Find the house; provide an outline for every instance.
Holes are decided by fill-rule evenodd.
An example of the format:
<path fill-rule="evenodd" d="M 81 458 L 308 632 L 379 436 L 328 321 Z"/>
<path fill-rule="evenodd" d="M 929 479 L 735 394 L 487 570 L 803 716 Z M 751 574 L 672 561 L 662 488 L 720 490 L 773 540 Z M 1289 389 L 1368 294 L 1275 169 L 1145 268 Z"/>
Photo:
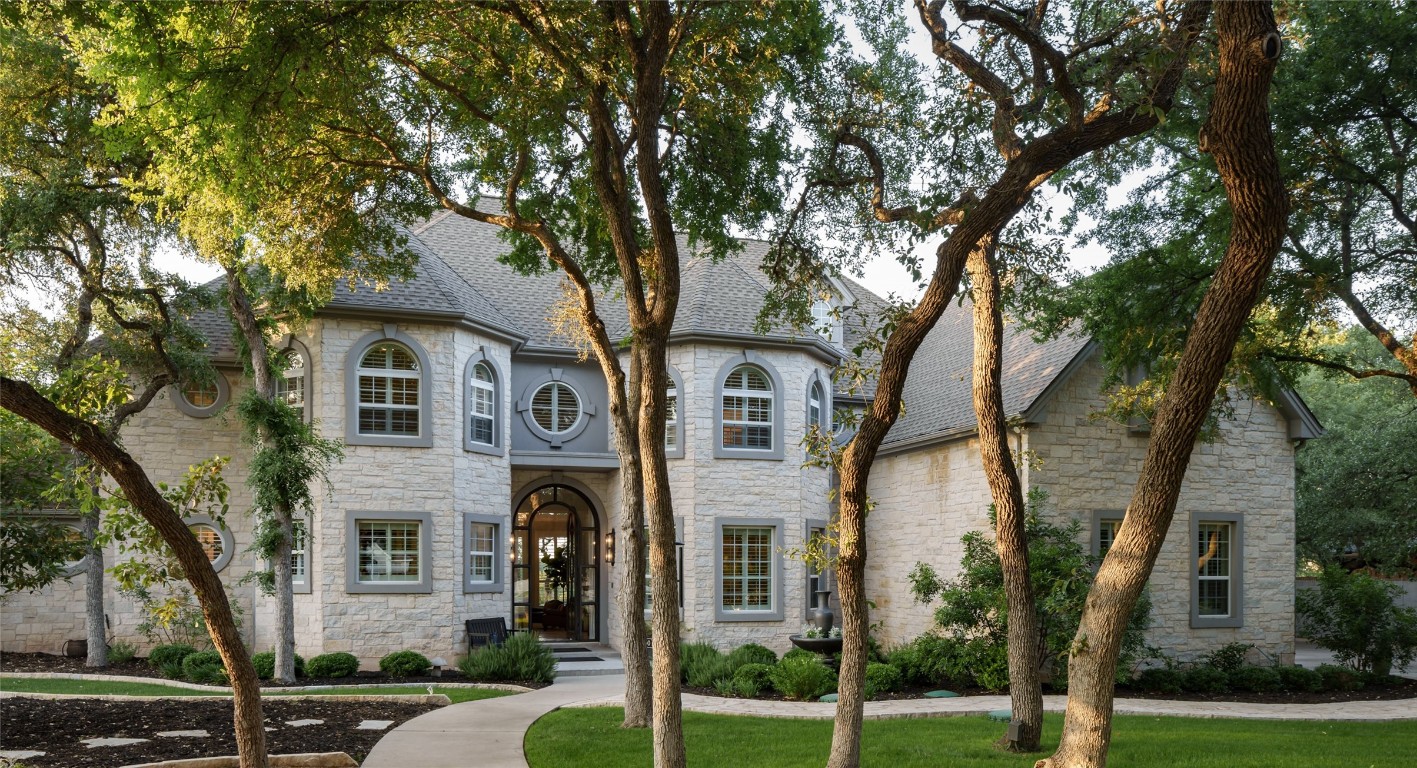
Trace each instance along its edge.
<path fill-rule="evenodd" d="M 618 646 L 616 521 L 622 503 L 602 376 L 552 320 L 561 291 L 557 275 L 524 277 L 496 260 L 507 249 L 495 228 L 443 212 L 410 231 L 410 246 L 421 255 L 416 277 L 379 292 L 340 285 L 331 304 L 279 342 L 287 352 L 280 394 L 347 447 L 345 460 L 333 468 L 295 551 L 297 646 L 302 655 L 349 650 L 367 663 L 402 648 L 450 658 L 465 648 L 464 620 L 501 616 L 515 629 Z M 782 650 L 807 617 L 824 578 L 792 555 L 831 517 L 829 471 L 806 466 L 802 439 L 812 423 L 829 428 L 834 410 L 864 407 L 871 393 L 836 391 L 831 375 L 883 301 L 849 279 L 830 281 L 833 298 L 817 306 L 818 332 L 778 327 L 761 336 L 752 327 L 769 286 L 758 268 L 766 245 L 747 240 L 741 253 L 719 261 L 689 257 L 683 272 L 683 296 L 671 342 L 666 444 L 675 504 L 684 637 L 727 647 L 752 641 Z M 1282 655 L 1293 649 L 1294 450 L 1319 429 L 1301 402 L 1292 397 L 1276 405 L 1244 400 L 1215 442 L 1198 446 L 1173 527 L 1153 578 L 1154 641 L 1179 654 L 1237 640 Z M 989 498 L 974 440 L 969 390 L 970 338 L 968 310 L 953 307 L 922 347 L 907 385 L 904 416 L 889 436 L 873 474 L 868 589 L 885 642 L 900 642 L 928 629 L 930 611 L 911 602 L 906 575 L 918 560 L 949 574 L 959 564 L 960 535 L 985 525 Z M 1047 488 L 1054 513 L 1084 518 L 1095 546 L 1106 546 L 1125 506 L 1148 439 L 1141 431 L 1092 417 L 1102 402 L 1098 349 L 1084 338 L 1038 343 L 1014 333 L 1005 354 L 1005 398 L 1018 448 L 1039 459 L 1025 469 L 1026 486 Z M 156 479 L 174 480 L 192 462 L 218 454 L 230 457 L 231 509 L 224 526 L 205 518 L 190 521 L 243 611 L 243 629 L 257 650 L 272 646 L 273 604 L 240 578 L 255 569 L 241 430 L 225 409 L 245 385 L 229 327 L 214 315 L 202 319 L 221 376 L 214 387 L 173 390 L 133 421 L 124 441 Z M 6 597 L 0 642 L 6 650 L 50 651 L 83 634 L 82 574 L 37 594 Z M 139 615 L 126 596 L 108 596 L 114 635 L 135 641 Z M 622 304 L 602 303 L 613 334 L 626 331 Z M 1197 540 L 1210 553 L 1197 573 Z M 830 304 L 859 308 L 841 319 Z"/>

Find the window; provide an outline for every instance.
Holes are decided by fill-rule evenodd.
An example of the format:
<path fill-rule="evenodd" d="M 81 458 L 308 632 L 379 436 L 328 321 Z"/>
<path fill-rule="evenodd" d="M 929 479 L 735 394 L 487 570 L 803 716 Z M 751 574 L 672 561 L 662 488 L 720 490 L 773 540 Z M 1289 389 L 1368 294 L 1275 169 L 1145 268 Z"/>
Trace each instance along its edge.
<path fill-rule="evenodd" d="M 1193 578 L 1192 583 L 1192 627 L 1242 627 L 1241 587 L 1242 565 L 1242 522 L 1239 515 L 1208 514 L 1204 519 L 1193 520 L 1191 528 Z"/>
<path fill-rule="evenodd" d="M 202 548 L 214 570 L 220 572 L 231 561 L 235 550 L 234 541 L 228 528 L 205 516 L 194 516 L 186 519 L 189 530 Z"/>
<path fill-rule="evenodd" d="M 718 604 L 717 618 L 721 621 L 754 621 L 781 620 L 783 616 L 779 592 L 781 583 L 780 540 L 780 526 L 779 521 L 731 518 L 718 520 L 718 556 L 717 560 Z"/>
<path fill-rule="evenodd" d="M 675 380 L 666 376 L 666 398 L 665 411 L 666 415 L 665 436 L 665 448 L 667 452 L 676 450 L 679 444 L 678 425 L 678 391 Z"/>
<path fill-rule="evenodd" d="M 580 416 L 580 402 L 574 390 L 564 382 L 552 381 L 541 386 L 533 396 L 531 410 L 534 421 L 545 431 L 552 434 L 560 434 L 570 431 L 576 424 Z"/>
<path fill-rule="evenodd" d="M 431 382 L 427 354 L 411 337 L 398 331 L 394 325 L 386 325 L 382 331 L 368 334 L 353 345 L 347 363 L 345 384 L 346 400 L 346 442 L 350 444 L 416 447 L 431 447 Z"/>
<path fill-rule="evenodd" d="M 216 383 L 189 382 L 182 391 L 183 399 L 191 406 L 198 409 L 210 408 L 215 405 L 219 398 L 219 392 Z"/>
<path fill-rule="evenodd" d="M 471 437 L 473 442 L 489 446 L 494 444 L 495 426 L 495 393 L 494 380 L 490 369 L 486 363 L 478 363 L 473 366 L 473 375 L 469 382 L 472 389 L 471 422 L 470 421 Z"/>
<path fill-rule="evenodd" d="M 1118 518 L 1105 517 L 1099 518 L 1096 528 L 1096 537 L 1095 554 L 1100 558 L 1105 556 L 1115 541 L 1118 532 L 1122 524 L 1122 520 Z"/>
<path fill-rule="evenodd" d="M 308 532 L 304 520 L 294 520 L 293 525 L 290 557 L 291 565 L 291 578 L 293 591 L 297 593 L 309 593 L 311 586 L 309 574 L 308 539 Z"/>
<path fill-rule="evenodd" d="M 828 571 L 830 559 L 834 554 L 830 545 L 826 538 L 829 534 L 828 523 L 824 520 L 808 520 L 806 524 L 805 537 L 805 544 L 807 551 L 819 550 L 826 560 L 804 561 L 806 573 L 806 598 L 805 619 L 811 621 L 813 609 L 817 607 L 818 596 L 816 593 L 824 589 L 830 589 L 830 584 Z M 814 548 L 814 539 L 818 542 Z"/>
<path fill-rule="evenodd" d="M 229 386 L 224 376 L 219 372 L 213 372 L 210 379 L 189 381 L 178 387 L 173 387 L 175 405 L 186 415 L 198 418 L 206 418 L 216 415 L 226 404 L 229 398 Z"/>
<path fill-rule="evenodd" d="M 303 420 L 307 419 L 306 404 L 306 368 L 304 356 L 292 349 L 284 352 L 279 359 L 279 366 L 283 369 L 275 376 L 274 385 L 275 399 L 284 403 L 299 412 Z"/>
<path fill-rule="evenodd" d="M 678 591 L 678 604 L 682 613 L 684 601 L 684 587 L 683 570 L 684 556 L 683 529 L 684 525 L 682 517 L 675 517 L 675 563 Z M 643 610 L 648 614 L 652 609 L 652 600 L 653 588 L 649 573 L 649 566 L 650 558 L 648 529 L 646 529 L 646 538 L 644 546 L 644 559 L 646 570 Z"/>
<path fill-rule="evenodd" d="M 722 444 L 724 448 L 758 450 L 771 450 L 773 446 L 774 411 L 773 388 L 763 371 L 752 366 L 743 365 L 736 368 L 731 372 L 724 384 L 722 396 Z"/>
<path fill-rule="evenodd" d="M 502 517 L 466 514 L 464 518 L 466 558 L 464 562 L 464 592 L 473 593 L 502 592 Z"/>
<path fill-rule="evenodd" d="M 832 299 L 818 297 L 811 306 L 812 324 L 812 330 L 822 339 L 833 344 L 842 344 L 842 322 L 837 313 L 837 302 Z"/>
<path fill-rule="evenodd" d="M 430 559 L 431 537 L 431 515 L 427 513 L 389 512 L 350 512 L 348 519 L 349 545 L 347 549 L 347 591 L 354 593 L 387 592 L 431 593 Z"/>

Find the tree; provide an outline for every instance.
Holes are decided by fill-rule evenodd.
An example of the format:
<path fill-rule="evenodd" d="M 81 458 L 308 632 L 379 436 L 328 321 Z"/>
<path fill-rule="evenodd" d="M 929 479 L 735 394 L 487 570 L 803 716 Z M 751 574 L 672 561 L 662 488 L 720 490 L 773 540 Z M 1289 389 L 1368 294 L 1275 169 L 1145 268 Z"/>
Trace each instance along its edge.
<path fill-rule="evenodd" d="M 236 735 L 243 768 L 259 768 L 267 763 L 258 683 L 218 576 L 186 524 L 118 441 L 119 428 L 167 386 L 215 374 L 203 364 L 202 343 L 180 318 L 196 306 L 181 284 L 149 270 L 143 257 L 156 231 L 151 212 L 130 194 L 127 184 L 149 160 L 140 153 L 109 152 L 95 124 L 101 110 L 110 103 L 112 93 L 82 76 L 70 45 L 72 37 L 53 6 L 6 7 L 0 14 L 1 109 L 5 111 L 0 138 L 0 262 L 13 303 L 3 313 L 6 333 L 27 339 L 24 366 L 9 359 L 0 375 L 0 407 L 39 427 L 113 479 L 129 502 L 170 546 L 198 596 L 215 645 L 231 675 L 236 715 Z M 17 298 L 26 283 L 40 283 L 58 301 L 52 319 Z M 103 646 L 101 601 L 97 618 L 89 616 L 90 634 L 97 630 Z M 91 562 L 91 574 L 101 573 L 101 564 Z"/>
<path fill-rule="evenodd" d="M 1287 202 L 1275 152 L 1268 111 L 1269 86 L 1282 46 L 1269 3 L 1220 2 L 1216 12 L 1219 70 L 1210 112 L 1197 141 L 1198 148 L 1212 154 L 1232 208 L 1229 245 L 1200 305 L 1174 375 L 1160 402 L 1144 462 L 1123 523 L 1098 572 L 1070 652 L 1069 696 L 1062 737 L 1056 753 L 1036 765 L 1041 768 L 1105 765 L 1110 739 L 1115 667 L 1128 618 L 1145 585 L 1170 524 L 1193 445 L 1204 424 L 1236 342 L 1269 273 L 1285 231 Z"/>
<path fill-rule="evenodd" d="M 649 514 L 654 633 L 654 717 L 656 766 L 683 765 L 672 506 L 664 457 L 665 349 L 679 294 L 681 236 L 702 254 L 719 258 L 737 247 L 728 230 L 753 226 L 781 200 L 778 167 L 786 158 L 785 97 L 796 67 L 814 60 L 827 35 L 816 5 L 666 3 L 573 5 L 512 2 L 480 5 L 388 4 L 343 7 L 198 4 L 155 9 L 114 6 L 103 10 L 118 44 L 94 50 L 99 69 L 120 84 L 124 108 L 191 137 L 192 156 L 215 157 L 235 172 L 224 190 L 296 231 L 330 217 L 360 216 L 391 231 L 393 222 L 440 208 L 508 230 L 513 262 L 527 271 L 561 270 L 570 282 L 582 331 L 606 377 L 626 504 L 620 527 L 626 570 L 619 602 L 627 674 L 626 725 L 647 725 L 650 702 L 642 617 L 644 514 Z M 629 323 L 628 375 L 598 303 L 606 284 L 623 293 Z M 337 275 L 296 270 L 282 253 L 267 266 L 317 293 Z M 498 205 L 481 202 L 476 192 L 498 190 Z"/>
<path fill-rule="evenodd" d="M 771 276 L 795 290 L 797 312 L 820 279 L 824 260 L 839 265 L 853 253 L 826 254 L 800 234 L 820 227 L 838 234 L 866 232 L 866 245 L 941 237 L 928 286 L 915 306 L 896 306 L 881 322 L 870 355 L 878 354 L 875 396 L 852 438 L 834 459 L 840 473 L 837 572 L 845 638 L 830 766 L 841 768 L 858 765 L 869 623 L 864 587 L 867 486 L 876 451 L 900 413 L 902 388 L 913 356 L 956 292 L 971 257 L 983 268 L 996 240 L 1025 239 L 1028 226 L 1006 230 L 1019 213 L 1034 204 L 1034 191 L 1074 161 L 1154 128 L 1170 108 L 1193 46 L 1209 15 L 1209 3 L 1187 3 L 1179 17 L 1161 5 L 1158 14 L 1082 4 L 1067 6 L 1041 5 L 1023 14 L 1000 4 L 951 2 L 954 18 L 945 17 L 945 3 L 919 0 L 915 6 L 941 65 L 943 103 L 920 102 L 932 88 L 911 80 L 916 71 L 899 51 L 900 24 L 863 17 L 863 35 L 877 43 L 878 62 L 843 65 L 850 87 L 817 95 L 811 121 L 816 137 L 804 193 L 783 227 Z M 1032 609 L 1028 594 L 1021 495 L 1004 462 L 1008 448 L 989 438 L 981 440 L 999 516 L 1001 553 L 1007 553 L 1010 613 L 1024 616 Z M 1029 662 L 1027 620 L 1010 657 L 1018 663 L 1013 713 L 1025 723 L 1018 749 L 1036 748 L 1042 717 L 1037 670 Z M 989 373 L 994 364 L 986 347 L 977 363 L 981 433 L 998 436 Z M 997 322 L 985 314 L 980 319 L 983 343 L 998 343 Z M 927 191 L 915 196 L 911 184 L 924 177 Z M 923 266 L 907 255 L 906 265 L 919 275 Z M 864 188 L 870 201 L 846 200 Z"/>
<path fill-rule="evenodd" d="M 66 577 L 66 565 L 87 556 L 87 546 L 73 536 L 74 528 L 34 513 L 45 508 L 75 509 L 73 503 L 65 504 L 53 498 L 58 479 L 67 475 L 72 457 L 58 442 L 33 425 L 7 412 L 0 412 L 0 443 L 6 447 L 0 453 L 0 594 L 22 591 L 36 591 Z"/>

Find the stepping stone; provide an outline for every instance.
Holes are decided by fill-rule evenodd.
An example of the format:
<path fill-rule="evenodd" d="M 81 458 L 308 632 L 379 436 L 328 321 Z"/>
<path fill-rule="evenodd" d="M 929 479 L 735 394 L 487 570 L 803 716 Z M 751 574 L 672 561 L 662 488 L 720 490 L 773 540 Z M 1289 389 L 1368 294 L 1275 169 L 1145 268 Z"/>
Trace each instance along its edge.
<path fill-rule="evenodd" d="M 987 715 L 990 720 L 1002 722 L 1009 722 L 1012 718 L 1012 713 L 1010 709 L 991 710 Z"/>
<path fill-rule="evenodd" d="M 151 740 L 142 738 L 92 738 L 83 740 L 79 743 L 84 743 L 90 748 L 124 746 L 143 743 Z"/>
<path fill-rule="evenodd" d="M 325 721 L 318 719 L 300 719 L 302 720 L 291 721 L 287 721 L 286 725 L 293 727 L 301 727 L 324 724 Z"/>
<path fill-rule="evenodd" d="M 13 761 L 17 761 L 44 756 L 48 753 L 43 751 L 23 750 L 0 750 L 0 760 Z"/>
<path fill-rule="evenodd" d="M 934 691 L 929 691 L 924 694 L 924 698 L 954 698 L 962 696 L 959 693 L 947 690 L 932 690 Z"/>
<path fill-rule="evenodd" d="M 207 730 L 175 730 L 159 732 L 156 735 L 160 737 L 178 737 L 201 738 L 207 738 L 211 736 Z"/>
<path fill-rule="evenodd" d="M 382 730 L 386 729 L 392 725 L 394 721 L 382 720 L 364 720 L 355 728 L 359 730 Z"/>
<path fill-rule="evenodd" d="M 819 699 L 820 702 L 824 702 L 833 703 L 838 701 L 838 693 L 832 693 L 821 696 Z"/>

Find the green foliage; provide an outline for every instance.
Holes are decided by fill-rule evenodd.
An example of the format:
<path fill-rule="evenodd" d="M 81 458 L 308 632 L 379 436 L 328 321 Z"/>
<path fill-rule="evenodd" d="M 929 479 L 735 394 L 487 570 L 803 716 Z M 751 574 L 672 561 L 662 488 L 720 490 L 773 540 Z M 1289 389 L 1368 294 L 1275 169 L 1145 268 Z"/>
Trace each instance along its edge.
<path fill-rule="evenodd" d="M 772 668 L 769 677 L 774 688 L 788 699 L 802 701 L 814 700 L 834 689 L 836 682 L 834 673 L 815 658 L 785 658 Z"/>
<path fill-rule="evenodd" d="M 225 684 L 227 680 L 227 674 L 219 652 L 212 651 L 199 651 L 186 655 L 182 661 L 182 677 L 191 682 L 203 684 Z"/>
<path fill-rule="evenodd" d="M 513 633 L 502 645 L 488 645 L 473 651 L 459 661 L 459 667 L 466 676 L 475 680 L 551 683 L 556 678 L 556 662 L 553 651 L 530 633 Z"/>
<path fill-rule="evenodd" d="M 1333 653 L 1337 660 L 1361 672 L 1386 677 L 1394 665 L 1404 666 L 1417 657 L 1417 610 L 1396 605 L 1394 601 L 1401 589 L 1397 585 L 1376 579 L 1364 573 L 1349 574 L 1339 568 L 1331 567 L 1318 576 L 1318 590 L 1301 591 L 1296 598 L 1296 611 L 1311 640 Z"/>
<path fill-rule="evenodd" d="M 1180 670 L 1169 667 L 1159 667 L 1142 670 L 1134 679 L 1131 684 L 1134 688 L 1147 692 L 1173 694 L 1181 693 L 1184 688 L 1184 676 Z"/>
<path fill-rule="evenodd" d="M 1229 691 L 1229 677 L 1224 671 L 1208 666 L 1195 666 L 1183 671 L 1181 682 L 1183 690 L 1194 693 L 1225 693 Z"/>
<path fill-rule="evenodd" d="M 960 683 L 968 684 L 973 680 L 966 671 L 964 678 L 958 675 L 964 670 L 960 645 L 956 640 L 931 633 L 927 633 L 916 638 L 909 643 L 893 650 L 888 657 L 889 663 L 901 670 L 903 681 L 909 684 L 933 686 Z"/>
<path fill-rule="evenodd" d="M 180 665 L 187 656 L 197 652 L 196 648 L 191 645 L 180 643 L 159 645 L 153 648 L 148 657 L 148 663 L 155 668 L 161 669 L 167 665 L 175 663 Z"/>
<path fill-rule="evenodd" d="M 1284 687 L 1284 682 L 1276 668 L 1257 666 L 1241 666 L 1229 671 L 1229 685 L 1234 690 L 1261 693 L 1273 692 L 1280 690 Z"/>
<path fill-rule="evenodd" d="M 136 655 L 136 648 L 132 643 L 125 641 L 116 641 L 108 645 L 107 659 L 112 664 L 122 664 L 133 659 Z"/>
<path fill-rule="evenodd" d="M 797 659 L 817 659 L 817 654 L 800 648 L 794 647 L 783 654 L 782 660 L 786 660 L 790 658 Z"/>
<path fill-rule="evenodd" d="M 200 605 L 187 587 L 179 586 L 169 594 L 159 595 L 145 589 L 131 590 L 119 589 L 120 593 L 138 602 L 141 619 L 136 630 L 152 642 L 166 644 L 180 643 L 196 647 L 205 647 L 211 644 L 210 635 Z M 238 628 L 241 624 L 243 611 L 235 601 L 231 601 L 231 609 L 234 623 Z"/>
<path fill-rule="evenodd" d="M 1234 672 L 1244 666 L 1248 652 L 1256 646 L 1252 644 L 1232 642 L 1206 655 L 1202 660 L 1206 665 L 1230 673 Z"/>
<path fill-rule="evenodd" d="M 1317 692 L 1323 690 L 1324 684 L 1323 678 L 1317 671 L 1296 665 L 1284 665 L 1275 668 L 1280 680 L 1281 685 L 1284 690 L 1296 692 Z"/>
<path fill-rule="evenodd" d="M 156 666 L 160 675 L 165 678 L 179 680 L 185 677 L 181 661 L 170 661 Z"/>
<path fill-rule="evenodd" d="M 1323 690 L 1344 691 L 1354 691 L 1361 690 L 1366 686 L 1367 676 L 1347 666 L 1328 664 L 1323 664 L 1316 668 L 1315 672 L 1321 677 Z"/>
<path fill-rule="evenodd" d="M 703 642 L 681 643 L 680 656 L 681 679 L 684 683 L 698 687 L 711 687 L 716 679 L 725 673 L 731 676 L 733 670 L 729 668 L 727 658 L 711 644 Z"/>
<path fill-rule="evenodd" d="M 422 654 L 409 650 L 392 652 L 380 659 L 379 666 L 380 670 L 392 676 L 399 677 L 421 676 L 427 673 L 431 668 L 431 662 Z"/>
<path fill-rule="evenodd" d="M 275 669 L 275 655 L 274 650 L 255 654 L 251 658 L 251 662 L 259 679 L 273 679 Z M 306 662 L 299 654 L 295 654 L 294 659 L 295 677 L 304 677 L 306 673 Z"/>
<path fill-rule="evenodd" d="M 353 676 L 359 670 L 359 661 L 354 655 L 346 652 L 335 652 L 319 655 L 310 659 L 306 664 L 306 672 L 309 677 L 319 679 L 329 679 Z"/>
<path fill-rule="evenodd" d="M 929 565 L 919 562 L 909 576 L 916 601 L 926 603 L 939 599 L 934 619 L 946 636 L 956 641 L 963 665 L 983 688 L 998 689 L 1007 686 L 1007 603 L 1002 569 L 993 539 L 983 532 L 973 531 L 963 536 L 964 553 L 957 578 L 943 582 Z M 1079 542 L 1081 525 L 1076 519 L 1060 526 L 1041 518 L 1039 511 L 1047 496 L 1037 489 L 1030 491 L 1026 510 L 1025 527 L 1029 551 L 1029 570 L 1036 604 L 1041 646 L 1040 668 L 1054 667 L 1054 679 L 1065 679 L 1066 663 L 1098 561 Z M 1117 672 L 1122 680 L 1145 651 L 1144 632 L 1150 621 L 1150 601 L 1144 594 L 1133 609 L 1122 643 Z"/>
<path fill-rule="evenodd" d="M 739 666 L 733 674 L 732 680 L 736 695 L 748 698 L 755 698 L 763 691 L 773 687 L 772 678 L 772 672 L 775 665 L 751 662 Z"/>
<path fill-rule="evenodd" d="M 120 592 L 145 604 L 145 613 L 164 628 L 185 609 L 196 606 L 185 587 L 174 590 L 167 598 L 154 597 L 157 593 L 187 578 L 170 547 L 141 514 L 124 503 L 118 503 L 105 517 L 103 522 L 104 536 L 117 544 L 119 559 L 111 570 Z M 157 487 L 179 516 L 185 518 L 204 516 L 220 527 L 225 526 L 230 490 L 223 476 L 228 459 L 218 456 L 189 466 L 180 483 L 174 486 L 158 482 Z"/>
<path fill-rule="evenodd" d="M 770 666 L 776 664 L 778 660 L 776 653 L 764 646 L 754 643 L 750 643 L 733 650 L 728 655 L 728 661 L 731 668 L 735 671 L 746 664 L 757 664 Z"/>
<path fill-rule="evenodd" d="M 903 675 L 896 667 L 886 664 L 872 662 L 867 664 L 865 672 L 865 690 L 867 698 L 874 698 L 877 694 L 894 692 L 903 685 Z"/>

